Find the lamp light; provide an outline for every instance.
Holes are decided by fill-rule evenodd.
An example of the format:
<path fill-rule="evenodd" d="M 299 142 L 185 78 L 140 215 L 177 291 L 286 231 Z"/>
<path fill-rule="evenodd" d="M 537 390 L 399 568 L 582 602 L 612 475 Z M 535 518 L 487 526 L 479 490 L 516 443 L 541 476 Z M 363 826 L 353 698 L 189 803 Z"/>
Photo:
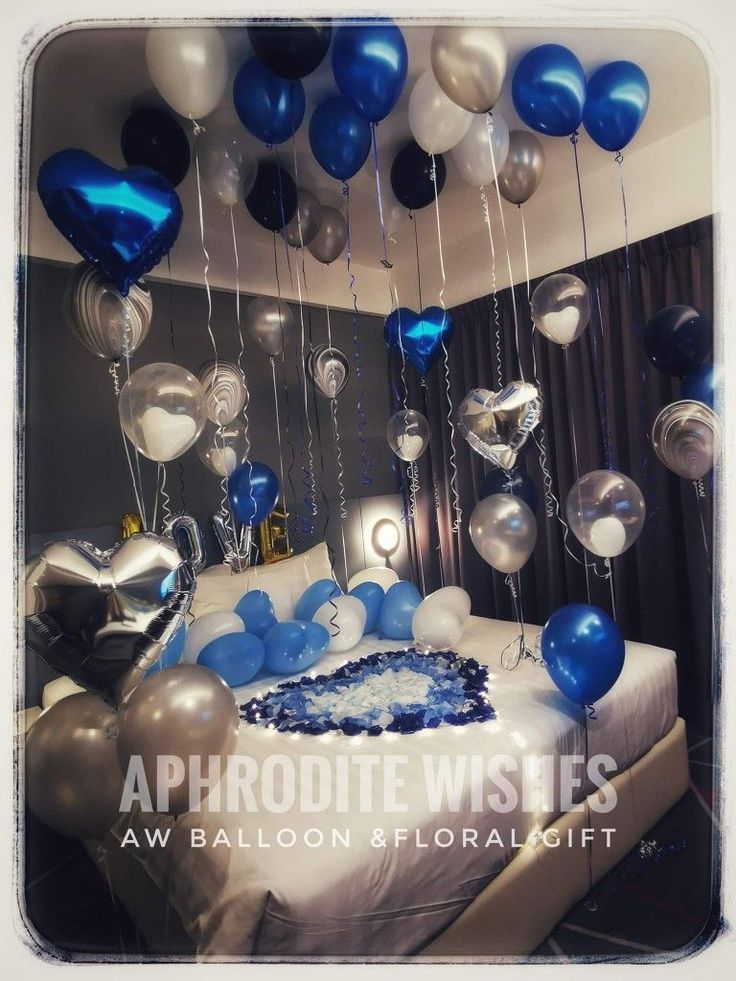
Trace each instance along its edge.
<path fill-rule="evenodd" d="M 390 557 L 398 550 L 400 539 L 399 530 L 395 522 L 388 518 L 384 518 L 375 523 L 372 533 L 372 542 L 375 552 L 385 558 L 386 567 L 390 568 Z"/>

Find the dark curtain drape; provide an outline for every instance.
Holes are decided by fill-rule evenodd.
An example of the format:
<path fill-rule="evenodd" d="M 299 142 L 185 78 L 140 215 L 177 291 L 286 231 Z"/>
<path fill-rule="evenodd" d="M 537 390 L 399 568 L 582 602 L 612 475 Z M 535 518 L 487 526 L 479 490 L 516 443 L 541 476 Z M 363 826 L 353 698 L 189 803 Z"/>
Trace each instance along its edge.
<path fill-rule="evenodd" d="M 673 303 L 693 304 L 711 318 L 713 306 L 712 220 L 703 219 L 629 246 L 629 276 L 623 248 L 567 269 L 590 286 L 594 309 L 590 327 L 566 352 L 532 330 L 526 282 L 515 287 L 521 361 L 526 380 L 533 378 L 532 343 L 536 352 L 537 374 L 544 403 L 543 429 L 549 467 L 563 515 L 566 496 L 575 478 L 571 433 L 574 424 L 580 475 L 608 465 L 631 476 L 645 495 L 648 519 L 636 545 L 613 562 L 618 622 L 627 638 L 674 649 L 678 656 L 681 711 L 701 728 L 709 726 L 711 699 L 711 583 L 709 573 L 712 479 L 705 481 L 706 497 L 699 505 L 694 486 L 671 473 L 658 462 L 650 441 L 651 423 L 660 408 L 679 397 L 680 383 L 653 368 L 643 350 L 643 327 L 654 311 Z M 410 531 L 416 545 L 417 577 L 422 571 L 427 591 L 455 582 L 469 591 L 476 615 L 512 619 L 511 596 L 503 578 L 482 560 L 471 543 L 467 527 L 487 465 L 456 431 L 458 485 L 463 515 L 460 535 L 453 534 L 448 410 L 442 361 L 422 384 L 410 367 L 406 371 L 410 406 L 426 412 L 432 433 L 430 449 L 420 460 L 416 521 Z M 538 446 L 531 439 L 522 451 L 521 464 L 537 486 L 539 539 L 533 555 L 520 577 L 525 621 L 541 623 L 561 604 L 587 601 L 585 569 L 565 551 L 561 522 L 546 515 Z M 487 296 L 452 309 L 456 332 L 449 348 L 450 392 L 454 408 L 473 387 L 497 388 L 493 297 Z M 503 383 L 520 377 L 515 348 L 511 290 L 497 294 L 501 333 Z M 611 611 L 609 582 L 590 573 L 591 602 Z M 401 395 L 400 365 L 394 356 L 391 372 L 395 400 Z M 569 546 L 580 557 L 581 547 L 570 535 Z M 528 247 L 535 248 L 531 228 Z"/>

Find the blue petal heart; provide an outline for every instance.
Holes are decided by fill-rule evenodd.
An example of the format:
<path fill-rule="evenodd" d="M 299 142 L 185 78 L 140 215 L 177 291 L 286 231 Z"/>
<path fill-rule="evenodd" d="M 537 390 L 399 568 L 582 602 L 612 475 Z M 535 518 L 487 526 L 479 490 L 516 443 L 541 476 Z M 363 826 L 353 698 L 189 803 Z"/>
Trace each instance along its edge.
<path fill-rule="evenodd" d="M 50 219 L 81 255 L 95 266 L 123 295 L 127 295 L 130 286 L 151 270 L 172 247 L 178 235 L 182 219 L 182 208 L 177 193 L 164 177 L 146 166 L 136 166 L 117 171 L 83 150 L 69 149 L 54 154 L 46 160 L 40 169 L 37 181 L 38 192 Z"/>
<path fill-rule="evenodd" d="M 439 356 L 443 345 L 447 348 L 452 338 L 455 327 L 448 312 L 437 306 L 425 308 L 420 314 L 408 308 L 401 307 L 393 311 L 385 320 L 384 336 L 389 347 L 403 354 L 421 375 L 425 376 Z"/>

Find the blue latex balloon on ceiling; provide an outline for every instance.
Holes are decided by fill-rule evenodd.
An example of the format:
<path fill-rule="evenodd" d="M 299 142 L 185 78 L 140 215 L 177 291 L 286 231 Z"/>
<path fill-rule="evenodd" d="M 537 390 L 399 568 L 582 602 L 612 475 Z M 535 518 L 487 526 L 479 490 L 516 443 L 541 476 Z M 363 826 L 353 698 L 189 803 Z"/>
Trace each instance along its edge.
<path fill-rule="evenodd" d="M 52 155 L 41 165 L 37 181 L 38 192 L 49 218 L 81 255 L 96 267 L 105 279 L 114 285 L 123 296 L 127 296 L 130 286 L 153 268 L 168 252 L 177 238 L 182 220 L 182 207 L 176 191 L 163 176 L 146 166 L 135 166 L 117 171 L 84 150 L 68 149 Z"/>
<path fill-rule="evenodd" d="M 380 613 L 385 595 L 383 588 L 378 584 L 372 581 L 366 581 L 360 583 L 353 589 L 348 594 L 357 598 L 362 602 L 366 609 L 366 621 L 364 633 L 370 633 L 374 631 L 378 625 Z"/>
<path fill-rule="evenodd" d="M 415 585 L 408 581 L 400 581 L 393 584 L 386 593 L 381 608 L 378 625 L 380 634 L 384 637 L 395 640 L 409 640 L 413 639 L 412 622 L 414 612 L 423 599 Z"/>
<path fill-rule="evenodd" d="M 321 579 L 313 583 L 306 589 L 297 602 L 295 609 L 295 616 L 298 621 L 310 621 L 321 606 L 332 598 L 341 595 L 341 591 L 337 584 L 331 579 Z"/>
<path fill-rule="evenodd" d="M 301 124 L 305 110 L 305 96 L 302 84 L 298 79 L 285 79 L 276 75 L 257 58 L 251 58 L 242 65 L 235 78 L 233 86 L 233 101 L 239 118 L 248 131 L 267 145 L 281 144 L 294 134 Z"/>
<path fill-rule="evenodd" d="M 587 604 L 569 604 L 555 611 L 544 626 L 541 638 L 541 651 L 548 673 L 561 692 L 578 705 L 591 705 L 608 692 L 620 675 L 624 663 L 625 649 L 624 640 L 620 630 L 612 618 L 601 609 Z"/>
<path fill-rule="evenodd" d="M 701 365 L 683 379 L 681 399 L 686 400 L 698 401 L 713 409 L 715 408 L 716 392 L 721 383 L 721 372 L 711 363 L 706 363 Z"/>
<path fill-rule="evenodd" d="M 569 49 L 557 44 L 546 44 L 534 48 L 523 57 L 516 68 L 512 83 L 512 98 L 517 113 L 527 125 L 538 132 L 553 136 L 570 136 L 577 130 L 582 120 L 586 96 L 586 84 L 585 73 L 579 60 Z"/>
<path fill-rule="evenodd" d="M 523 500 L 535 514 L 538 506 L 538 496 L 536 487 L 529 476 L 517 467 L 507 471 L 497 467 L 488 471 L 484 478 L 477 497 L 481 500 L 493 494 L 510 494 Z"/>
<path fill-rule="evenodd" d="M 235 607 L 234 611 L 244 622 L 247 632 L 261 638 L 274 626 L 277 621 L 270 596 L 264 590 L 250 590 L 244 594 Z"/>
<path fill-rule="evenodd" d="M 329 645 L 330 637 L 328 630 L 320 624 L 309 622 L 287 621 L 275 625 L 264 637 L 265 655 L 265 669 L 278 674 L 291 674 L 304 671 L 326 652 Z"/>
<path fill-rule="evenodd" d="M 620 60 L 601 66 L 588 80 L 583 120 L 586 131 L 599 146 L 608 151 L 620 151 L 633 139 L 644 119 L 649 105 L 650 89 L 646 74 L 639 66 L 630 61 Z"/>
<path fill-rule="evenodd" d="M 387 345 L 412 364 L 423 378 L 442 353 L 443 345 L 447 349 L 454 332 L 454 326 L 449 313 L 436 305 L 425 309 L 419 314 L 408 308 L 401 307 L 394 311 L 385 319 L 384 334 Z"/>
<path fill-rule="evenodd" d="M 220 636 L 209 642 L 198 655 L 197 664 L 213 670 L 231 687 L 237 687 L 248 683 L 263 666 L 265 658 L 265 650 L 263 641 L 251 633 L 237 632 Z"/>
<path fill-rule="evenodd" d="M 234 469 L 228 479 L 228 495 L 233 512 L 240 522 L 248 526 L 258 525 L 274 510 L 280 491 L 279 481 L 273 471 L 265 464 L 247 461 Z"/>
<path fill-rule="evenodd" d="M 405 83 L 408 66 L 408 54 L 402 31 L 390 20 L 377 20 L 368 23 L 342 26 L 334 33 L 332 48 L 332 64 L 335 81 L 340 91 L 362 117 L 372 123 L 377 123 L 386 117 L 396 104 Z"/>
<path fill-rule="evenodd" d="M 310 147 L 315 158 L 327 173 L 340 180 L 347 180 L 356 174 L 364 164 L 370 150 L 371 142 L 371 132 L 369 123 L 357 113 L 348 100 L 341 96 L 334 96 L 327 99 L 316 108 L 310 121 L 309 130 Z"/>

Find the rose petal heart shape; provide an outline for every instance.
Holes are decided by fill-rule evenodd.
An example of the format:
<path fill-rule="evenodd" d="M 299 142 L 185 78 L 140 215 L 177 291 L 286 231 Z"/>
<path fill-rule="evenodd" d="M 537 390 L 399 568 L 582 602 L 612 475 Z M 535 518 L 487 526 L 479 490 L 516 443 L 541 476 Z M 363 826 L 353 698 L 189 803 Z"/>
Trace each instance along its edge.
<path fill-rule="evenodd" d="M 77 149 L 67 149 L 54 154 L 45 161 L 38 174 L 37 189 L 48 216 L 57 228 L 82 256 L 96 267 L 123 295 L 127 296 L 130 286 L 148 272 L 167 254 L 177 238 L 182 220 L 182 207 L 176 192 L 166 179 L 149 167 L 137 166 L 116 170 L 85 151 Z"/>
<path fill-rule="evenodd" d="M 536 387 L 530 383 L 521 381 L 512 381 L 499 392 L 479 388 L 471 390 L 458 408 L 456 418 L 458 428 L 472 448 L 487 460 L 507 471 L 515 466 L 519 452 L 541 419 L 542 402 Z"/>
<path fill-rule="evenodd" d="M 101 551 L 86 542 L 71 540 L 49 544 L 30 562 L 26 577 L 26 645 L 31 653 L 42 656 L 52 667 L 115 704 L 125 698 L 142 679 L 182 623 L 194 595 L 195 576 L 192 560 L 181 553 L 174 539 L 145 533 L 134 535 L 109 551 Z"/>
<path fill-rule="evenodd" d="M 308 374 L 320 392 L 330 400 L 337 398 L 345 388 L 348 382 L 350 373 L 350 367 L 348 359 L 339 349 L 326 345 L 319 345 L 310 352 L 306 365 Z"/>
<path fill-rule="evenodd" d="M 402 307 L 395 310 L 385 319 L 384 334 L 388 347 L 396 351 L 413 365 L 420 375 L 425 376 L 429 370 L 439 357 L 443 349 L 448 347 L 454 332 L 454 326 L 450 314 L 437 305 L 424 309 L 420 314 L 408 308 Z"/>

